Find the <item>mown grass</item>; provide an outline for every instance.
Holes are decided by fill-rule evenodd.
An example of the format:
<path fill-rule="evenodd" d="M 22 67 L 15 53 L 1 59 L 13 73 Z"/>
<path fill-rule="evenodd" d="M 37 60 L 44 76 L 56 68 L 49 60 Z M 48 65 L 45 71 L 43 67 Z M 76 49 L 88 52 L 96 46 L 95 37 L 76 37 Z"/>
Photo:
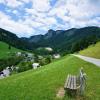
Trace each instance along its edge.
<path fill-rule="evenodd" d="M 0 58 L 6 58 L 12 55 L 10 54 L 13 53 L 20 51 L 22 51 L 13 47 L 11 47 L 10 51 L 8 47 L 9 47 L 9 45 L 3 42 L 0 42 Z"/>
<path fill-rule="evenodd" d="M 100 68 L 99 68 L 96 66 L 73 56 L 67 56 L 58 61 L 56 61 L 50 64 L 37 69 L 38 70 L 32 70 L 28 71 L 15 75 L 12 76 L 4 79 L 0 80 L 0 100 L 59 100 L 56 96 L 57 93 L 60 88 L 64 86 L 64 83 L 66 78 L 68 74 L 68 73 L 73 74 L 78 74 L 79 72 L 80 67 L 83 67 L 87 75 L 87 88 L 84 97 L 81 98 L 81 100 L 99 100 L 100 98 Z M 65 100 L 74 100 L 77 98 L 69 98 L 66 93 L 66 96 L 62 99 Z M 79 99 L 80 98 L 76 99 L 79 100 Z"/>
<path fill-rule="evenodd" d="M 83 55 L 91 57 L 98 58 L 100 59 L 100 42 L 97 43 L 97 44 L 89 46 L 87 49 L 80 51 L 80 54 Z"/>

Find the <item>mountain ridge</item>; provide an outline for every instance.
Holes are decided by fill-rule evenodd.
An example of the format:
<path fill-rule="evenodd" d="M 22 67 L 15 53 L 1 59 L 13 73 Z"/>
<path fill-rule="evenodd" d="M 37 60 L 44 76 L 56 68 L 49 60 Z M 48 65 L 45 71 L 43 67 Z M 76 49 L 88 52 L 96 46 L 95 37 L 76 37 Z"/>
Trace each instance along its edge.
<path fill-rule="evenodd" d="M 6 42 L 11 45 L 16 47 L 20 49 L 26 50 L 30 50 L 33 51 L 40 47 L 49 47 L 53 48 L 55 52 L 71 52 L 72 49 L 75 44 L 76 42 L 76 44 L 80 42 L 80 41 L 85 43 L 88 41 L 88 45 L 86 46 L 85 46 L 86 48 L 89 44 L 90 46 L 90 41 L 91 43 L 95 43 L 95 42 L 100 40 L 100 27 L 92 26 L 88 26 L 90 27 L 77 28 L 73 28 L 66 30 L 54 30 L 50 29 L 46 34 L 42 35 L 43 34 L 31 36 L 30 38 L 26 38 L 24 37 L 20 38 L 18 37 L 14 34 L 10 32 L 0 28 L 0 40 Z M 80 47 L 81 49 L 84 48 L 84 47 Z M 78 50 L 73 50 L 76 51 Z"/>

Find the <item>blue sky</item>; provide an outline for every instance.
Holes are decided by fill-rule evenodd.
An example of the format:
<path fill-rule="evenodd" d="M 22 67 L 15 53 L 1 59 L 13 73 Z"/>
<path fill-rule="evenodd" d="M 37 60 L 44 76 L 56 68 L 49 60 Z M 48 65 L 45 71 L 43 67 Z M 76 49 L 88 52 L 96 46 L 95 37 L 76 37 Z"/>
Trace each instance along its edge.
<path fill-rule="evenodd" d="M 88 26 L 99 26 L 100 28 L 100 0 L 0 0 L 0 27 L 12 32 L 16 34 L 17 36 L 22 37 L 28 37 L 34 35 L 41 34 L 45 34 L 49 29 L 60 30 L 66 30 L 70 28 L 78 28 Z"/>

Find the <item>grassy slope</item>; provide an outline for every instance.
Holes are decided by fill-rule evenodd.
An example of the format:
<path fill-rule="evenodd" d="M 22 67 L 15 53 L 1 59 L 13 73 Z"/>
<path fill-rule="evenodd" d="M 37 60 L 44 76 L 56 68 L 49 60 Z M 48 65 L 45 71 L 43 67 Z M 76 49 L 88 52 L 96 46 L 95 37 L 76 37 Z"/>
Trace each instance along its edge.
<path fill-rule="evenodd" d="M 17 52 L 22 50 L 17 49 L 13 47 L 12 47 L 10 51 L 8 48 L 8 44 L 4 43 L 5 42 L 0 42 L 0 58 L 8 57 L 10 54 L 11 53 Z"/>
<path fill-rule="evenodd" d="M 99 58 L 100 60 L 100 42 L 97 43 L 97 44 L 89 46 L 88 48 L 82 51 L 80 51 L 80 54 L 83 55 L 92 57 L 97 58 Z"/>
<path fill-rule="evenodd" d="M 84 100 L 99 100 L 100 96 L 100 77 L 100 68 L 99 68 L 94 65 L 84 61 L 78 58 L 71 56 L 67 56 L 58 61 L 52 63 L 43 67 L 39 68 L 36 70 L 32 70 L 22 73 L 0 80 L 0 100 L 57 100 L 56 96 L 58 89 L 64 86 L 64 82 L 68 73 L 75 74 L 77 74 L 79 70 L 80 66 L 81 68 L 82 66 L 87 74 L 87 89 L 85 95 Z M 72 100 L 71 98 L 67 97 L 67 94 L 65 98 L 64 96 L 64 100 Z"/>

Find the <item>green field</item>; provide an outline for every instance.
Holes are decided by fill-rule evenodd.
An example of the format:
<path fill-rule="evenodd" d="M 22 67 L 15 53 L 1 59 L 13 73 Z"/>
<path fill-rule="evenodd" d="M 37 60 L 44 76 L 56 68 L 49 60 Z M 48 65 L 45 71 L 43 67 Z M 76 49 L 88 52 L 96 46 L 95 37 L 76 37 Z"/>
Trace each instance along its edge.
<path fill-rule="evenodd" d="M 84 61 L 80 59 L 73 56 L 66 56 L 59 60 L 47 65 L 37 69 L 38 70 L 30 70 L 19 74 L 13 75 L 7 78 L 3 79 L 0 80 L 0 100 L 59 100 L 56 96 L 57 93 L 60 88 L 63 88 L 65 80 L 68 74 L 68 73 L 73 74 L 78 74 L 79 72 L 80 67 L 83 67 L 87 75 L 87 86 L 86 91 L 84 97 L 77 97 L 76 99 L 74 98 L 68 97 L 66 93 L 66 96 L 62 99 L 65 100 L 99 100 L 100 98 L 100 68 L 94 65 Z"/>
<path fill-rule="evenodd" d="M 12 54 L 10 53 L 14 53 L 20 51 L 22 51 L 13 47 L 11 47 L 11 50 L 8 49 L 9 45 L 3 42 L 0 42 L 0 58 L 5 58 L 10 56 Z"/>
<path fill-rule="evenodd" d="M 89 46 L 88 48 L 82 51 L 80 51 L 80 54 L 86 56 L 97 58 L 99 58 L 100 60 L 100 42 L 97 43 L 97 44 Z"/>

